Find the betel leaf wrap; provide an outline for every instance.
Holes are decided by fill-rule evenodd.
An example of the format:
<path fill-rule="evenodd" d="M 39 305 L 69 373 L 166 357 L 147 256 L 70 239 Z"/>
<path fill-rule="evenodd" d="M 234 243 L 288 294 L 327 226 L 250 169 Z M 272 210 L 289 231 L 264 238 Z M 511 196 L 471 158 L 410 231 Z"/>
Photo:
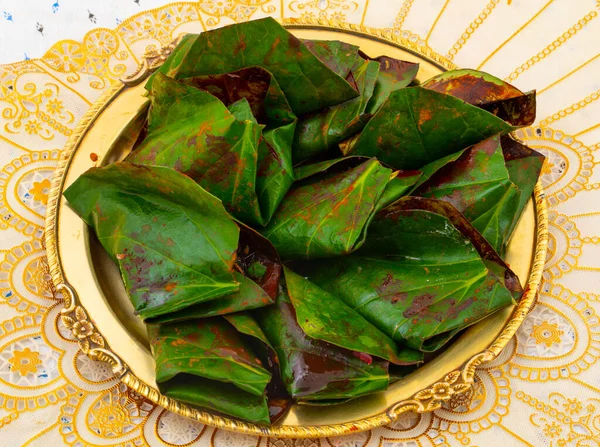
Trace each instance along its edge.
<path fill-rule="evenodd" d="M 358 97 L 316 113 L 304 116 L 297 125 L 293 147 L 293 159 L 295 163 L 328 153 L 337 148 L 338 143 L 360 131 L 366 124 L 370 116 L 365 114 L 366 107 L 373 93 L 379 69 L 379 63 L 372 61 L 364 61 L 360 58 L 352 72 L 352 80 L 359 93 Z"/>
<path fill-rule="evenodd" d="M 535 91 L 524 93 L 515 87 L 490 74 L 475 70 L 465 69 L 446 71 L 430 79 L 422 84 L 423 88 L 429 89 L 454 96 L 468 103 L 488 111 L 514 126 L 529 126 L 535 121 L 536 111 L 536 96 Z"/>
<path fill-rule="evenodd" d="M 355 254 L 321 262 L 305 263 L 301 272 L 318 285 L 343 299 L 346 303 L 397 342 L 422 351 L 432 351 L 438 349 L 460 330 L 480 320 L 494 311 L 512 304 L 523 293 L 518 280 L 479 233 L 449 203 L 432 199 L 409 197 L 400 200 L 383 210 L 371 224 L 365 245 Z"/>
<path fill-rule="evenodd" d="M 195 319 L 242 312 L 273 304 L 276 297 L 282 272 L 282 265 L 278 254 L 270 242 L 255 231 L 245 225 L 237 222 L 240 231 L 233 275 L 235 280 L 239 282 L 239 290 L 210 301 L 192 305 L 181 310 L 173 312 L 148 320 L 152 323 L 162 323 Z"/>
<path fill-rule="evenodd" d="M 269 423 L 269 414 L 265 391 L 272 376 L 257 357 L 249 342 L 232 324 L 222 317 L 215 317 L 180 323 L 148 326 L 149 337 L 156 364 L 156 381 L 163 394 L 192 404 L 211 409 L 230 415 L 258 422 Z"/>
<path fill-rule="evenodd" d="M 544 157 L 540 154 L 525 147 L 508 137 L 495 136 L 465 150 L 454 160 L 450 161 L 416 189 L 415 194 L 425 197 L 431 197 L 447 201 L 463 214 L 494 248 L 501 256 L 505 253 L 507 244 L 529 198 L 532 193 L 543 163 Z"/>
<path fill-rule="evenodd" d="M 204 190 L 189 178 L 169 168 L 140 166 L 122 162 L 99 168 L 92 168 L 77 179 L 64 193 L 71 207 L 92 227 L 99 241 L 119 267 L 127 291 L 137 314 L 143 319 L 155 317 L 183 309 L 193 304 L 206 302 L 240 289 L 232 273 L 239 236 L 239 229 L 226 212 L 219 200 Z"/>
<path fill-rule="evenodd" d="M 254 224 L 263 224 L 267 218 L 261 211 L 256 189 L 261 127 L 256 121 L 249 120 L 239 121 L 219 99 L 207 92 L 178 82 L 159 74 L 152 86 L 151 94 L 152 100 L 148 121 L 148 135 L 126 160 L 132 163 L 171 167 L 189 176 L 210 192 L 222 200 L 226 208 L 235 216 Z M 245 108 L 250 115 L 250 106 L 248 102 L 237 103 L 237 115 L 241 113 L 240 108 Z"/>
<path fill-rule="evenodd" d="M 329 343 L 309 338 L 298 324 L 295 311 L 285 288 L 282 287 L 275 305 L 256 311 L 257 318 L 262 330 L 269 339 L 279 358 L 281 373 L 285 386 L 290 395 L 298 400 L 322 400 L 352 398 L 386 389 L 389 383 L 388 362 L 375 359 L 361 359 L 359 355 L 353 355 L 352 352 Z"/>
<path fill-rule="evenodd" d="M 198 35 L 187 35 L 159 69 L 159 72 L 176 79 L 203 75 L 227 73 L 253 66 L 259 66 L 269 71 L 275 77 L 294 112 L 298 116 L 346 101 L 358 95 L 352 86 L 318 59 L 301 41 L 286 30 L 272 18 L 266 18 L 208 31 Z M 147 82 L 149 88 L 156 79 L 156 74 Z"/>
<path fill-rule="evenodd" d="M 490 137 L 499 133 L 505 134 L 513 130 L 513 126 L 488 112 L 480 109 L 452 96 L 419 87 L 409 87 L 392 92 L 386 101 L 358 136 L 342 147 L 342 152 L 346 155 L 360 155 L 376 157 L 396 169 L 419 169 L 426 164 Z"/>
<path fill-rule="evenodd" d="M 392 174 L 392 170 L 384 167 L 374 158 L 368 159 L 346 171 L 310 176 L 304 179 L 291 189 L 283 201 L 269 224 L 262 230 L 262 234 L 272 242 L 284 260 L 295 259 L 312 259 L 343 255 L 354 251 L 361 243 L 364 237 L 364 230 L 373 216 L 380 198 Z"/>

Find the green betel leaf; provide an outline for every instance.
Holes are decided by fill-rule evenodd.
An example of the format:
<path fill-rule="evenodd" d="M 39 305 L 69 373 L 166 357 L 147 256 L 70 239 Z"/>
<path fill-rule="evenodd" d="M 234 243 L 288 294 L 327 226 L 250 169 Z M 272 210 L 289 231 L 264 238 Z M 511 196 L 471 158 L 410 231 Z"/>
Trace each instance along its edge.
<path fill-rule="evenodd" d="M 358 95 L 356 91 L 341 77 L 330 69 L 313 54 L 301 41 L 286 30 L 271 17 L 220 28 L 187 37 L 182 41 L 158 71 L 176 79 L 213 74 L 223 74 L 254 66 L 260 66 L 273 74 L 296 116 L 312 112 L 346 101 Z M 155 75 L 148 80 L 147 88 L 150 89 L 156 78 Z"/>
<path fill-rule="evenodd" d="M 160 323 L 162 324 L 211 317 L 221 315 L 225 316 L 237 312 L 259 308 L 272 304 L 274 301 L 261 287 L 252 280 L 239 272 L 233 271 L 233 278 L 239 283 L 239 290 L 206 302 L 189 306 L 181 310 L 167 313 L 146 321 L 149 323 L 155 324 Z"/>
<path fill-rule="evenodd" d="M 206 302 L 239 290 L 239 285 L 232 273 L 239 236 L 239 229 L 226 212 L 219 200 L 204 190 L 189 178 L 169 168 L 140 166 L 122 162 L 102 168 L 92 168 L 76 180 L 64 193 L 70 205 L 95 232 L 99 241 L 119 267 L 127 291 L 137 314 L 143 319 L 155 317 L 183 309 L 194 304 Z"/>
<path fill-rule="evenodd" d="M 399 170 L 393 172 L 375 208 L 375 213 L 397 200 L 403 196 L 408 194 L 410 190 L 414 189 L 414 185 L 419 181 L 422 175 L 421 171 L 403 171 Z M 330 170 L 336 172 L 342 172 L 353 168 L 368 161 L 369 157 L 355 156 L 351 156 L 341 158 L 326 160 L 321 162 L 299 166 L 293 171 L 297 181 L 319 174 L 327 174 Z"/>
<path fill-rule="evenodd" d="M 363 357 L 358 353 L 354 353 L 322 341 L 312 339 L 306 335 L 298 324 L 295 312 L 286 290 L 282 288 L 275 305 L 260 309 L 256 313 L 259 324 L 275 350 L 280 361 L 282 378 L 289 394 L 299 400 L 323 400 L 352 398 L 386 389 L 388 385 L 388 363 Z"/>
<path fill-rule="evenodd" d="M 277 353 L 253 316 L 248 312 L 238 312 L 240 313 L 230 314 L 223 317 L 238 330 L 237 331 L 252 338 L 251 343 L 264 365 L 267 365 L 268 369 L 272 376 L 267 388 L 268 405 L 272 423 L 281 418 L 289 409 L 294 401 L 288 393 L 282 379 L 280 365 Z"/>
<path fill-rule="evenodd" d="M 297 320 L 304 333 L 312 339 L 321 340 L 346 349 L 362 354 L 365 359 L 370 355 L 386 360 L 398 365 L 407 365 L 421 363 L 424 357 L 420 352 L 405 348 L 398 348 L 395 342 L 337 297 L 289 269 L 285 269 L 285 277 L 288 295 L 296 313 Z"/>
<path fill-rule="evenodd" d="M 391 170 L 383 167 L 376 159 L 370 159 L 347 171 L 323 176 L 318 175 L 307 178 L 291 189 L 270 222 L 261 233 L 274 244 L 283 260 L 321 258 L 348 254 L 357 248 L 363 240 L 365 229 L 373 215 L 377 204 L 390 178 Z"/>
<path fill-rule="evenodd" d="M 260 124 L 264 124 L 271 128 L 279 127 L 293 122 L 296 118 L 286 98 L 274 77 L 266 70 L 260 67 L 248 67 L 229 73 L 189 77 L 179 80 L 188 85 L 207 91 L 217 98 L 227 106 L 245 98 L 251 106 L 252 113 Z"/>
<path fill-rule="evenodd" d="M 499 117 L 514 126 L 529 126 L 535 121 L 536 109 L 536 98 L 535 91 L 524 93 L 513 86 L 487 73 L 469 69 L 462 69 L 444 72 L 434 77 L 422 84 L 423 88 L 429 89 L 454 96 L 470 104 L 475 105 Z"/>
<path fill-rule="evenodd" d="M 151 92 L 152 102 L 148 119 L 148 134 L 138 148 L 127 157 L 127 161 L 139 164 L 171 167 L 185 174 L 223 201 L 224 206 L 236 217 L 248 223 L 263 224 L 264 219 L 261 213 L 256 192 L 257 163 L 261 133 L 261 125 L 251 121 L 238 121 L 222 102 L 207 92 L 175 81 L 161 74 L 155 79 Z M 250 108 L 249 104 L 242 101 L 236 105 L 238 112 L 240 107 Z"/>
<path fill-rule="evenodd" d="M 377 204 L 375 212 L 378 212 L 409 193 L 413 188 L 416 183 L 420 180 L 423 174 L 421 171 L 403 171 L 399 170 L 393 172 L 389 182 L 386 186 L 382 195 L 378 203 Z"/>
<path fill-rule="evenodd" d="M 241 419 L 253 422 L 270 425 L 269 410 L 266 395 L 258 396 L 244 392 L 234 385 L 205 379 L 194 375 L 180 374 L 178 378 L 159 385 L 160 393 L 174 399 Z"/>
<path fill-rule="evenodd" d="M 421 175 L 417 182 L 413 185 L 408 194 L 410 195 L 419 187 L 423 184 L 427 182 L 432 176 L 446 165 L 455 161 L 464 153 L 466 149 L 464 149 L 446 156 L 431 162 L 420 168 Z"/>
<path fill-rule="evenodd" d="M 359 47 L 345 42 L 326 40 L 315 40 L 301 39 L 308 49 L 312 53 L 331 70 L 343 78 L 346 78 L 359 58 Z"/>
<path fill-rule="evenodd" d="M 294 181 L 292 161 L 292 145 L 296 124 L 295 120 L 294 122 L 278 128 L 269 130 L 263 132 L 263 137 L 258 150 L 258 167 L 256 183 L 256 191 L 265 223 L 269 221 L 273 215 Z"/>
<path fill-rule="evenodd" d="M 160 390 L 167 396 L 181 399 L 193 404 L 203 406 L 244 419 L 268 423 L 269 421 L 265 390 L 271 376 L 256 356 L 251 346 L 229 322 L 218 317 L 181 323 L 161 325 L 149 325 L 148 330 L 156 368 L 156 380 Z M 219 397 L 211 402 L 209 397 L 214 397 L 213 386 L 217 391 L 225 390 L 225 398 L 223 403 Z"/>
<path fill-rule="evenodd" d="M 360 96 L 324 110 L 301 118 L 297 126 L 293 148 L 293 159 L 295 163 L 312 158 L 336 148 L 341 141 L 362 130 L 370 117 L 364 114 L 367 104 L 372 95 L 380 65 L 373 61 L 364 61 L 360 60 L 356 67 L 352 70 L 351 74 Z"/>
<path fill-rule="evenodd" d="M 505 252 L 506 246 L 537 180 L 543 159 L 539 154 L 533 155 L 533 151 L 525 149 L 521 152 L 510 137 L 502 138 L 495 136 L 465 150 L 459 158 L 440 169 L 415 191 L 416 195 L 435 198 L 452 203 L 473 225 L 502 256 Z M 521 180 L 524 190 L 522 194 L 519 186 L 514 184 L 505 164 L 503 145 L 510 144 L 516 148 L 515 155 L 516 168 L 512 176 L 518 176 Z"/>
<path fill-rule="evenodd" d="M 488 112 L 466 103 L 454 97 L 418 87 L 409 87 L 392 92 L 358 137 L 341 147 L 344 154 L 373 156 L 397 169 L 419 169 L 426 164 L 477 143 L 499 133 L 506 133 L 513 130 L 512 126 Z"/>
<path fill-rule="evenodd" d="M 343 299 L 347 304 L 397 342 L 422 351 L 436 351 L 459 331 L 498 310 L 513 303 L 522 293 L 518 280 L 479 233 L 448 203 L 431 199 L 406 197 L 382 211 L 370 225 L 368 238 L 360 251 L 347 257 L 312 264 L 309 279 Z"/>
<path fill-rule="evenodd" d="M 380 56 L 371 60 L 378 62 L 380 67 L 373 93 L 365 112 L 374 115 L 387 99 L 392 91 L 398 90 L 407 87 L 416 77 L 419 68 L 419 64 L 400 60 L 384 56 Z"/>
<path fill-rule="evenodd" d="M 348 157 L 342 157 L 309 164 L 304 164 L 297 166 L 294 170 L 294 174 L 296 181 L 300 181 L 317 174 L 327 174 L 330 170 L 334 172 L 342 172 L 353 168 L 359 166 L 359 165 L 368 161 L 370 157 L 354 156 L 350 156 Z"/>
<path fill-rule="evenodd" d="M 236 269 L 233 273 L 234 278 L 239 284 L 239 290 L 213 300 L 189 306 L 179 311 L 169 313 L 149 320 L 150 323 L 163 323 L 203 318 L 250 310 L 273 304 L 276 297 L 282 272 L 281 262 L 278 254 L 273 246 L 268 240 L 252 229 L 242 224 L 238 223 L 240 229 L 238 247 L 236 253 Z"/>
<path fill-rule="evenodd" d="M 532 194 L 543 167 L 545 157 L 541 154 L 523 145 L 508 136 L 502 138 L 501 142 L 506 166 L 510 179 L 518 189 L 519 193 L 519 202 L 509 233 L 511 235 L 525 207 Z"/>

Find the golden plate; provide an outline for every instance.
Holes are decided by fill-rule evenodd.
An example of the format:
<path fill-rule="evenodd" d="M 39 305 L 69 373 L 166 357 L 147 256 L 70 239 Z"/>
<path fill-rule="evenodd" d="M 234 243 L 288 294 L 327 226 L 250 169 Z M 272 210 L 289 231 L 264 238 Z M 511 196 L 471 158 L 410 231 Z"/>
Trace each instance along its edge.
<path fill-rule="evenodd" d="M 271 427 L 256 425 L 201 411 L 160 394 L 156 387 L 153 361 L 143 323 L 133 315 L 133 308 L 126 295 L 118 270 L 82 221 L 67 205 L 62 193 L 77 177 L 94 165 L 105 165 L 123 158 L 130 150 L 137 136 L 148 105 L 141 80 L 162 63 L 174 45 L 148 55 L 137 73 L 122 84 L 113 86 L 86 114 L 68 142 L 52 184 L 46 224 L 46 244 L 53 281 L 63 296 L 65 306 L 61 313 L 62 321 L 78 339 L 82 351 L 93 359 L 109 362 L 115 375 L 133 389 L 153 402 L 174 412 L 213 426 L 245 433 L 281 437 L 311 437 L 334 436 L 369 429 L 390 423 L 405 411 L 427 412 L 438 408 L 454 394 L 463 392 L 472 387 L 476 365 L 495 359 L 515 332 L 534 303 L 540 281 L 547 248 L 547 217 L 542 187 L 538 184 L 510 243 L 507 261 L 524 284 L 525 293 L 518 305 L 503 310 L 471 327 L 444 352 L 414 373 L 393 384 L 387 391 L 331 407 L 295 405 L 283 420 Z M 429 49 L 390 33 L 351 25 L 286 21 L 286 25 L 299 37 L 318 39 L 338 39 L 359 45 L 364 52 L 375 56 L 381 54 L 421 63 L 418 79 L 423 81 L 453 65 Z"/>

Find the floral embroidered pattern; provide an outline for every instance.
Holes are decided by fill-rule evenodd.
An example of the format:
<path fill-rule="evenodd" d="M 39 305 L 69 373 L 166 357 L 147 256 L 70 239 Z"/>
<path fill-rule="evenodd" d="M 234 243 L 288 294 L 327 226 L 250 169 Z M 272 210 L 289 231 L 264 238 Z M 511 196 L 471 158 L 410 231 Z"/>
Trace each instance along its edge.
<path fill-rule="evenodd" d="M 9 361 L 13 369 L 17 371 L 21 376 L 25 376 L 29 374 L 35 374 L 39 365 L 43 364 L 39 358 L 39 353 L 31 351 L 29 348 L 26 348 L 21 351 L 14 351 L 13 356 Z"/>

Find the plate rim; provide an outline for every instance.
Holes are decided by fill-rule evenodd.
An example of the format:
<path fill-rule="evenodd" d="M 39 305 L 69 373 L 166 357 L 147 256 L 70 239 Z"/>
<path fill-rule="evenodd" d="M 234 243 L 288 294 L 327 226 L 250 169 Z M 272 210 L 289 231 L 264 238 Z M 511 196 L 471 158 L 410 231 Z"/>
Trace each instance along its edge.
<path fill-rule="evenodd" d="M 512 338 L 535 303 L 542 278 L 548 245 L 548 211 L 541 179 L 535 186 L 533 196 L 536 220 L 536 245 L 529 276 L 524 288 L 525 292 L 513 311 L 511 317 L 500 334 L 488 348 L 472 357 L 460 368 L 449 373 L 441 380 L 413 394 L 412 398 L 395 403 L 384 412 L 363 419 L 336 424 L 304 426 L 298 425 L 264 426 L 202 411 L 163 395 L 155 388 L 145 383 L 132 373 L 127 366 L 105 343 L 101 334 L 89 320 L 85 308 L 79 304 L 77 293 L 65 280 L 58 250 L 58 209 L 68 168 L 76 151 L 91 125 L 121 92 L 128 86 L 138 84 L 152 71 L 161 65 L 178 42 L 174 41 L 165 47 L 146 54 L 136 72 L 124 80 L 108 88 L 88 110 L 77 125 L 63 149 L 60 160 L 53 174 L 48 203 L 45 224 L 45 238 L 48 262 L 53 283 L 64 299 L 60 315 L 63 324 L 72 331 L 75 325 L 87 327 L 84 336 L 79 331 L 78 336 L 80 350 L 93 360 L 107 361 L 111 366 L 113 374 L 136 392 L 156 404 L 173 412 L 211 426 L 246 434 L 287 438 L 312 438 L 344 435 L 376 428 L 393 422 L 403 413 L 410 411 L 429 412 L 436 410 L 454 394 L 464 392 L 473 386 L 476 366 L 495 359 Z M 455 69 L 456 65 L 427 46 L 397 34 L 391 30 L 367 27 L 362 25 L 334 22 L 324 19 L 284 19 L 279 21 L 288 29 L 309 29 L 341 31 L 390 44 L 412 53 L 443 69 Z"/>

